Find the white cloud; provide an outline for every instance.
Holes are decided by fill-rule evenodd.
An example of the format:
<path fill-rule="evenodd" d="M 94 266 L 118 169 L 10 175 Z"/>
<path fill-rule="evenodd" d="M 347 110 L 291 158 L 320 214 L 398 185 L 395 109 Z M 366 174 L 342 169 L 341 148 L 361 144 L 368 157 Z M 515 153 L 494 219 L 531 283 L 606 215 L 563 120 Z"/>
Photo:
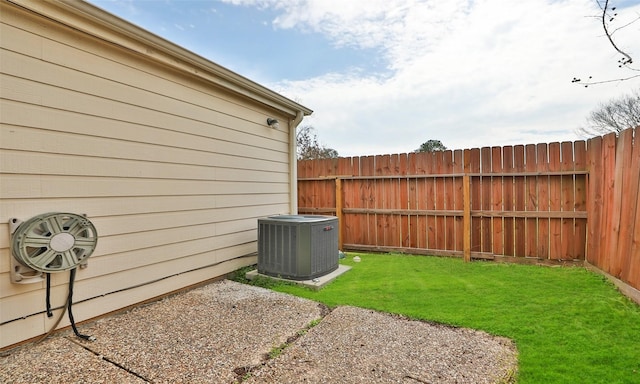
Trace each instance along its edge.
<path fill-rule="evenodd" d="M 615 62 L 618 56 L 604 36 L 597 15 L 599 11 L 595 2 L 588 0 L 547 1 L 543 0 L 506 1 L 502 0 L 455 1 L 385 0 L 352 1 L 336 0 L 228 0 L 232 3 L 276 9 L 280 14 L 273 20 L 274 26 L 322 33 L 336 45 L 360 48 L 375 48 L 385 60 L 391 73 L 384 76 L 354 70 L 347 73 L 332 73 L 301 81 L 284 81 L 272 87 L 316 110 L 306 123 L 317 128 L 321 140 L 344 155 L 378 154 L 410 151 L 429 139 L 438 139 L 451 149 L 493 145 L 522 144 L 576 139 L 574 131 L 597 104 L 640 86 L 640 80 L 604 85 L 585 89 L 570 82 L 573 76 L 583 77 L 592 74 L 600 79 L 617 78 L 630 73 L 618 69 Z M 623 47 L 640 56 L 639 21 L 614 35 Z M 620 11 L 618 26 L 640 15 L 640 4 Z"/>

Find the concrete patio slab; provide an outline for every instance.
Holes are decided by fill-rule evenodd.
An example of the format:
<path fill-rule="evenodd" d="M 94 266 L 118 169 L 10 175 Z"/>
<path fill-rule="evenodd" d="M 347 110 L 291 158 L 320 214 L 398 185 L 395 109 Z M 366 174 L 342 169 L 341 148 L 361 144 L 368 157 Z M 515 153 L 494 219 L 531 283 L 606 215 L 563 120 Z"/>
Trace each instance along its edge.
<path fill-rule="evenodd" d="M 258 277 L 262 277 L 280 281 L 288 282 L 296 284 L 310 288 L 316 290 L 318 290 L 330 283 L 338 277 L 351 269 L 350 266 L 340 264 L 337 269 L 332 272 L 314 279 L 306 280 L 297 280 L 281 278 L 258 273 L 257 269 L 246 273 L 245 277 L 252 281 Z"/>
<path fill-rule="evenodd" d="M 162 383 L 234 383 L 242 372 L 265 361 L 270 350 L 283 344 L 290 337 L 305 329 L 312 321 L 321 318 L 324 308 L 315 302 L 263 289 L 225 280 L 78 326 L 81 333 L 95 337 L 95 341 L 81 340 L 68 331 L 57 334 L 38 345 L 28 345 L 1 359 L 0 383 L 94 383 L 105 378 L 105 383 L 149 382 Z"/>
<path fill-rule="evenodd" d="M 330 310 L 317 302 L 244 284 L 225 280 L 79 325 L 80 333 L 96 337 L 95 342 L 78 339 L 70 330 L 56 333 L 39 344 L 29 344 L 0 354 L 0 383 L 58 384 L 79 383 L 301 383 L 330 383 L 335 384 L 370 383 L 511 383 L 517 369 L 517 351 L 511 341 L 481 332 L 415 321 L 362 308 L 340 307 Z"/>
<path fill-rule="evenodd" d="M 143 379 L 127 371 L 105 357 L 95 353 L 79 344 L 79 340 L 73 336 L 56 335 L 38 344 L 31 344 L 5 357 L 0 358 L 0 382 L 5 384 L 14 383 L 18 384 L 37 383 L 129 383 L 133 384 L 148 382 Z"/>

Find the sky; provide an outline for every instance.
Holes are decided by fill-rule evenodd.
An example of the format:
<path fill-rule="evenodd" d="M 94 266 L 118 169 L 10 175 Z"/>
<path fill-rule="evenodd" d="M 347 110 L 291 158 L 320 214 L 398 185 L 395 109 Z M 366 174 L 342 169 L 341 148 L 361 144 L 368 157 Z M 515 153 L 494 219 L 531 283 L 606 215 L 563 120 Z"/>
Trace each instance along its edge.
<path fill-rule="evenodd" d="M 94 5 L 275 91 L 313 110 L 313 114 L 302 121 L 301 126 L 313 126 L 321 144 L 339 151 L 340 156 L 360 156 L 411 152 L 428 140 L 440 140 L 448 149 L 457 149 L 581 140 L 575 130 L 586 125 L 589 113 L 603 103 L 640 88 L 640 78 L 588 86 L 570 82 L 574 77 L 602 81 L 629 77 L 639 73 L 617 66 L 621 55 L 614 50 L 603 31 L 600 4 L 595 0 L 178 0 L 88 0 Z M 635 68 L 640 69 L 640 19 L 640 0 L 609 0 L 617 15 L 610 23 L 615 44 L 636 59 Z"/>

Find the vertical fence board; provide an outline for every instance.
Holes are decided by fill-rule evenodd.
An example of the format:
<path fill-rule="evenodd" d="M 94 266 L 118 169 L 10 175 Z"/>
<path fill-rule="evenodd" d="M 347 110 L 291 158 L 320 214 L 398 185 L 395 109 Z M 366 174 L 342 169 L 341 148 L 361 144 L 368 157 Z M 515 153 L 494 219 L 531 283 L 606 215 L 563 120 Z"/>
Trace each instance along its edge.
<path fill-rule="evenodd" d="M 403 210 L 408 210 L 410 205 L 409 198 L 409 186 L 410 182 L 408 177 L 406 177 L 409 166 L 408 163 L 408 154 L 403 154 L 399 156 L 399 175 L 401 176 L 399 179 L 399 208 Z M 410 230 L 410 214 L 404 214 L 399 216 L 400 224 L 400 231 L 399 238 L 401 247 L 406 248 L 410 247 L 411 243 Z"/>
<path fill-rule="evenodd" d="M 400 232 L 401 227 L 399 214 L 392 214 L 388 216 L 388 229 L 385 233 L 386 240 L 384 243 L 385 246 L 399 247 L 401 243 Z M 388 209 L 399 209 L 401 206 L 399 199 L 400 177 L 394 177 L 389 179 L 388 180 L 388 193 L 389 195 L 387 199 L 388 205 L 387 204 Z M 391 155 L 389 158 L 389 168 L 386 175 L 398 176 L 399 164 L 400 155 Z"/>
<path fill-rule="evenodd" d="M 408 230 L 409 242 L 407 246 L 410 248 L 419 248 L 418 235 L 417 228 L 418 230 L 418 215 L 413 214 L 409 214 L 408 221 Z M 417 178 L 412 178 L 410 176 L 407 180 L 408 206 L 408 210 L 415 210 L 419 209 L 417 199 Z M 417 166 L 416 153 L 409 153 L 407 157 L 407 175 L 418 175 Z"/>
<path fill-rule="evenodd" d="M 623 223 L 631 223 L 635 216 L 635 203 L 637 199 L 636 176 L 639 172 L 638 168 L 633 169 L 633 130 L 629 129 L 620 133 L 616 154 L 616 198 L 619 198 L 620 209 L 617 223 L 619 230 L 616 251 L 619 257 L 614 269 L 614 271 L 619 271 L 619 276 L 624 279 L 628 278 L 628 271 L 624 267 L 631 251 L 631 241 L 634 225 L 626 225 Z"/>
<path fill-rule="evenodd" d="M 616 148 L 616 155 L 614 173 L 614 183 L 613 190 L 611 240 L 609 244 L 608 252 L 611 254 L 610 273 L 614 276 L 621 277 L 622 273 L 623 258 L 627 249 L 620 248 L 625 246 L 626 238 L 628 231 L 628 226 L 622 225 L 623 219 L 623 211 L 630 203 L 625 203 L 625 199 L 631 191 L 629 187 L 630 180 L 628 179 L 631 162 L 633 130 L 626 130 L 621 132 L 618 138 Z"/>
<path fill-rule="evenodd" d="M 350 208 L 353 206 L 354 198 L 358 198 L 356 193 L 354 197 L 353 187 L 353 181 L 348 179 L 342 181 L 341 194 L 342 192 L 342 206 L 339 205 L 337 200 L 337 205 L 336 210 L 341 210 L 344 208 Z M 354 231 L 352 216 L 342 213 L 340 217 L 339 228 L 338 228 L 342 241 L 339 241 L 339 245 L 341 250 L 347 236 Z M 349 157 L 338 159 L 338 166 L 337 173 L 339 177 L 353 175 L 353 163 L 354 159 Z M 336 179 L 336 183 L 338 183 L 338 179 Z"/>
<path fill-rule="evenodd" d="M 388 179 L 376 178 L 375 181 L 377 199 L 375 207 L 377 209 L 385 209 L 387 205 L 388 192 L 387 188 L 388 184 Z M 382 214 L 375 214 L 376 241 L 375 246 L 383 246 L 385 243 L 385 235 L 388 225 L 388 215 L 382 213 Z M 375 176 L 381 176 L 385 175 L 385 169 L 388 169 L 389 157 L 388 155 L 379 155 L 375 157 Z"/>
<path fill-rule="evenodd" d="M 575 259 L 583 260 L 587 259 L 585 255 L 587 240 L 587 218 L 576 218 L 575 220 L 573 254 Z M 575 203 L 574 208 L 576 212 L 586 213 L 587 193 L 587 176 L 583 174 L 575 174 Z M 574 156 L 575 160 L 574 167 L 575 171 L 585 171 L 587 168 L 587 162 L 586 143 L 583 141 L 577 141 L 574 145 Z"/>
<path fill-rule="evenodd" d="M 537 244 L 538 240 L 537 223 L 537 218 L 527 218 L 525 221 L 525 236 L 526 240 L 525 247 L 525 252 L 524 256 L 529 257 L 537 257 Z M 538 181 L 536 176 L 527 176 L 525 179 L 526 188 L 525 197 L 525 208 L 527 212 L 536 212 L 538 204 L 537 200 L 538 198 L 537 189 Z M 536 146 L 532 144 L 525 146 L 525 169 L 527 173 L 535 173 L 537 166 L 537 161 Z"/>
<path fill-rule="evenodd" d="M 454 209 L 458 211 L 464 211 L 463 181 L 463 177 L 454 177 Z M 462 251 L 464 246 L 463 218 L 460 216 L 455 217 L 455 232 L 456 236 L 455 243 L 455 250 Z M 464 167 L 463 150 L 455 150 L 453 153 L 454 158 L 453 173 L 460 174 L 464 172 Z"/>
<path fill-rule="evenodd" d="M 426 210 L 436 210 L 436 201 L 435 190 L 436 192 L 435 178 L 425 178 L 426 188 Z M 432 215 L 427 215 L 427 248 L 432 249 L 436 249 L 436 218 Z M 427 165 L 427 173 L 432 175 L 436 173 L 435 160 L 433 153 L 427 153 L 426 155 Z"/>
<path fill-rule="evenodd" d="M 314 191 L 313 200 L 314 206 L 322 207 L 323 208 L 334 207 L 334 205 L 329 203 L 333 201 L 334 192 L 328 184 L 330 183 L 333 184 L 333 180 L 329 180 L 325 179 L 317 183 L 317 187 Z M 329 176 L 332 172 L 326 168 L 327 159 L 323 159 L 318 162 L 314 168 L 314 177 L 323 176 Z"/>
<path fill-rule="evenodd" d="M 357 159 L 358 158 L 346 157 L 344 158 L 338 158 L 337 172 L 336 172 L 339 177 L 348 176 L 353 176 L 354 174 L 354 163 Z"/>
<path fill-rule="evenodd" d="M 306 188 L 311 184 L 306 181 L 302 181 L 298 180 L 297 186 L 298 200 L 298 207 L 303 208 L 307 207 L 307 202 L 308 194 Z M 310 162 L 304 161 L 299 161 L 297 164 L 297 175 L 298 179 L 302 179 L 307 178 L 306 169 L 309 163 Z"/>
<path fill-rule="evenodd" d="M 515 221 L 513 217 L 505 217 L 503 221 L 504 223 L 504 255 L 511 256 L 515 256 L 515 233 L 514 229 Z M 514 176 L 506 176 L 503 178 L 504 206 L 504 210 L 508 212 L 514 210 Z M 503 156 L 503 169 L 505 173 L 514 173 L 514 151 L 512 146 L 506 146 L 502 148 Z"/>
<path fill-rule="evenodd" d="M 343 206 L 343 189 L 342 187 L 343 183 L 341 178 L 335 178 L 335 191 L 336 211 L 336 215 L 338 223 L 338 250 L 343 249 L 344 239 L 343 233 L 345 229 L 345 225 L 342 208 Z"/>
<path fill-rule="evenodd" d="M 328 178 L 322 182 L 322 187 L 318 194 L 319 203 L 321 207 L 336 208 L 335 193 L 335 179 L 330 176 L 335 176 L 334 159 L 323 159 L 319 171 L 319 176 L 328 176 Z"/>
<path fill-rule="evenodd" d="M 614 220 L 615 212 L 613 212 L 615 189 L 614 191 L 615 182 L 616 135 L 612 133 L 603 137 L 603 150 L 602 154 L 603 168 L 603 220 L 602 243 L 599 251 L 600 255 L 599 260 L 604 271 L 611 273 L 611 264 L 613 255 L 608 255 L 608 251 L 612 248 L 611 244 L 617 236 L 618 228 L 614 226 Z"/>
<path fill-rule="evenodd" d="M 537 257 L 541 259 L 549 259 L 550 233 L 549 234 L 550 222 L 549 218 L 542 217 L 538 219 L 538 234 Z M 538 211 L 543 213 L 549 211 L 549 175 L 542 175 L 537 177 L 538 185 Z M 541 173 L 548 172 L 549 170 L 548 153 L 548 148 L 546 143 L 541 143 L 536 145 L 536 170 Z"/>
<path fill-rule="evenodd" d="M 362 187 L 363 205 L 364 209 L 374 209 L 376 205 L 376 199 L 375 180 L 371 179 L 362 179 L 361 182 Z M 364 236 L 365 244 L 376 245 L 376 227 L 375 214 L 371 213 L 362 214 L 362 223 L 365 230 Z M 373 176 L 375 168 L 375 157 L 371 156 L 364 156 L 360 161 L 361 176 Z"/>
<path fill-rule="evenodd" d="M 402 177 L 404 172 L 406 171 L 406 157 L 403 155 L 396 155 L 394 158 L 394 166 L 393 173 L 399 177 L 393 179 L 395 186 L 394 184 L 395 195 L 392 200 L 393 200 L 394 209 L 403 210 L 407 210 L 407 193 L 402 191 L 403 185 L 406 191 L 406 178 Z M 393 239 L 393 241 L 398 247 L 402 247 L 404 242 L 403 238 L 406 232 L 406 225 L 403 224 L 405 216 L 397 213 L 394 217 L 394 223 L 397 229 L 396 235 Z"/>
<path fill-rule="evenodd" d="M 574 219 L 570 218 L 562 218 L 561 224 L 562 259 L 574 259 L 573 251 L 574 249 Z M 575 204 L 575 192 L 574 175 L 563 175 L 561 178 L 561 207 L 563 212 L 574 212 Z M 573 142 L 563 142 L 561 145 L 561 171 L 574 171 L 574 165 Z"/>
<path fill-rule="evenodd" d="M 550 218 L 550 252 L 549 259 L 562 259 L 562 252 L 561 233 L 562 229 L 561 224 L 561 219 L 557 218 Z M 561 211 L 562 204 L 561 203 L 561 177 L 553 174 L 549 179 L 549 187 L 550 209 L 552 211 Z M 556 172 L 561 170 L 561 148 L 560 143 L 549 143 L 549 170 Z"/>
<path fill-rule="evenodd" d="M 362 214 L 348 214 L 352 224 L 353 231 L 349 232 L 345 238 L 345 243 L 356 244 L 360 244 L 365 243 L 367 229 L 366 228 L 366 216 Z M 366 203 L 365 184 L 364 180 L 356 179 L 352 181 L 353 199 L 351 208 L 366 208 Z M 362 176 L 362 157 L 358 157 L 353 159 L 353 170 L 354 176 Z"/>
<path fill-rule="evenodd" d="M 491 187 L 492 191 L 491 204 L 491 210 L 498 212 L 503 211 L 503 176 L 500 174 L 503 172 L 502 165 L 502 147 L 491 147 Z M 503 217 L 492 217 L 492 253 L 499 255 L 504 255 L 503 226 Z"/>
<path fill-rule="evenodd" d="M 640 248 L 638 243 L 640 232 L 638 227 L 640 227 L 640 144 L 637 136 L 640 132 L 640 127 L 631 131 L 631 145 L 628 149 L 629 153 L 629 161 L 625 168 L 625 179 L 626 189 L 623 202 L 621 224 L 622 222 L 621 233 L 620 251 L 624 256 L 621 278 L 625 281 L 629 282 L 636 287 L 640 286 Z"/>
<path fill-rule="evenodd" d="M 455 216 L 444 216 L 445 224 L 444 222 L 445 232 L 445 250 L 454 250 L 455 246 Z M 449 210 L 454 210 L 454 177 L 446 177 L 444 180 L 444 209 Z M 449 150 L 443 152 L 443 174 L 453 174 L 453 152 Z"/>
<path fill-rule="evenodd" d="M 640 199 L 637 199 L 635 208 L 636 216 L 634 222 L 634 228 L 631 249 L 628 258 L 628 265 L 626 269 L 628 270 L 628 276 L 625 281 L 637 289 L 640 289 Z M 636 142 L 636 147 L 640 146 Z"/>
<path fill-rule="evenodd" d="M 472 243 L 471 239 L 472 235 L 471 224 L 471 179 L 469 174 L 471 171 L 471 150 L 466 149 L 463 153 L 463 167 L 464 171 L 463 178 L 463 258 L 465 262 L 469 262 L 471 259 L 470 255 L 471 253 Z"/>
<path fill-rule="evenodd" d="M 416 219 L 417 224 L 416 233 L 417 248 L 428 249 L 427 234 L 428 230 L 427 219 L 427 215 L 419 214 Z M 420 178 L 416 180 L 416 189 L 417 197 L 416 201 L 418 210 L 427 210 L 427 178 Z M 426 168 L 426 153 L 420 153 L 415 156 L 417 175 L 424 175 L 427 173 Z"/>
<path fill-rule="evenodd" d="M 515 239 L 515 256 L 524 257 L 525 253 L 526 236 L 525 229 L 525 218 L 516 218 L 514 223 Z M 515 211 L 525 211 L 526 200 L 525 176 L 516 176 L 514 183 L 515 205 Z M 525 171 L 524 145 L 514 146 L 514 165 L 515 171 L 520 173 Z"/>
<path fill-rule="evenodd" d="M 470 178 L 470 188 L 471 212 L 481 210 L 481 179 L 478 175 Z M 482 250 L 481 237 L 481 229 L 482 227 L 481 218 L 475 217 L 471 217 L 471 252 L 478 252 Z M 470 162 L 469 169 L 470 173 L 480 173 L 480 160 L 481 158 L 480 149 L 469 149 Z"/>
<path fill-rule="evenodd" d="M 441 215 L 436 215 L 436 240 L 435 249 L 443 250 L 446 249 L 445 234 L 446 234 L 445 221 L 445 217 Z M 435 186 L 436 202 L 435 209 L 441 211 L 445 210 L 445 199 L 444 195 L 445 193 L 444 178 L 440 177 L 435 177 Z M 435 173 L 439 175 L 444 173 L 443 170 L 443 155 L 442 151 L 434 152 L 435 166 Z"/>
<path fill-rule="evenodd" d="M 308 182 L 304 184 L 306 193 L 305 195 L 306 199 L 303 200 L 302 206 L 307 207 L 317 207 L 317 205 L 313 204 L 313 196 L 315 188 L 317 183 Z M 305 161 L 306 165 L 304 169 L 306 177 L 315 177 L 313 171 L 314 166 L 315 162 L 311 161 Z"/>
<path fill-rule="evenodd" d="M 492 199 L 491 176 L 482 176 L 479 178 L 480 186 L 480 206 L 483 211 L 490 211 L 492 208 Z M 488 253 L 492 252 L 492 217 L 483 217 L 481 220 L 481 251 Z M 491 147 L 484 147 L 480 149 L 480 173 L 490 175 L 492 163 L 491 156 Z"/>
<path fill-rule="evenodd" d="M 308 201 L 309 207 L 321 207 L 315 199 L 318 192 L 320 182 L 319 182 L 309 184 L 309 190 L 310 194 L 308 196 Z M 315 177 L 321 173 L 315 170 L 319 167 L 319 162 L 312 162 L 309 171 L 309 177 Z"/>
<path fill-rule="evenodd" d="M 374 224 L 375 238 L 376 240 L 374 244 L 376 246 L 382 246 L 384 243 L 384 236 L 386 215 L 377 213 L 372 216 L 374 216 Z M 377 178 L 374 178 L 374 184 L 376 197 L 374 209 L 384 209 L 385 205 L 386 191 L 386 180 Z M 382 176 L 382 171 L 385 166 L 385 159 L 384 155 L 374 156 L 374 176 Z"/>
<path fill-rule="evenodd" d="M 636 187 L 637 195 L 635 207 L 635 215 L 629 218 L 633 226 L 633 232 L 630 249 L 629 256 L 625 264 L 625 268 L 628 272 L 628 276 L 626 280 L 633 287 L 640 289 L 640 126 L 634 131 L 634 145 L 632 155 L 633 156 L 631 169 L 636 172 L 631 179 L 630 188 Z"/>
<path fill-rule="evenodd" d="M 600 234 L 601 230 L 603 202 L 602 189 L 602 139 L 601 137 L 595 137 L 587 141 L 588 165 L 589 169 L 587 209 L 589 213 L 588 228 L 588 232 L 587 261 L 594 265 L 599 265 L 599 258 L 601 238 Z"/>
<path fill-rule="evenodd" d="M 343 222 L 344 228 L 339 229 L 343 235 L 343 243 L 353 243 L 352 239 L 356 238 L 360 241 L 358 233 L 363 233 L 359 225 L 358 216 L 350 213 L 343 212 Z M 343 208 L 346 209 L 356 208 L 359 201 L 359 193 L 358 182 L 355 180 L 343 179 L 342 183 L 343 195 Z"/>

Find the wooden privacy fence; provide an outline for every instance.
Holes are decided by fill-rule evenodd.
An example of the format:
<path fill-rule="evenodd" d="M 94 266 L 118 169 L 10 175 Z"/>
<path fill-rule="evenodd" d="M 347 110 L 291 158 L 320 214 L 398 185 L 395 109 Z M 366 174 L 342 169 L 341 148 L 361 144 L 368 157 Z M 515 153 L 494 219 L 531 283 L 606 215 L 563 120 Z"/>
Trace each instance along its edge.
<path fill-rule="evenodd" d="M 591 264 L 637 289 L 640 289 L 640 141 L 638 136 L 640 127 L 623 131 L 618 137 L 612 134 L 599 138 L 592 139 L 587 142 L 589 177 L 588 199 L 587 203 L 588 221 L 587 261 Z"/>
<path fill-rule="evenodd" d="M 638 192 L 640 181 L 640 149 L 634 143 L 635 130 L 629 129 L 616 138 L 613 134 L 584 141 L 498 147 L 425 153 L 416 153 L 302 161 L 298 163 L 298 209 L 300 214 L 334 214 L 340 219 L 339 247 L 348 250 L 399 251 L 408 253 L 459 256 L 492 259 L 528 260 L 551 263 L 581 263 L 585 260 L 636 287 L 640 287 L 640 234 Z"/>

